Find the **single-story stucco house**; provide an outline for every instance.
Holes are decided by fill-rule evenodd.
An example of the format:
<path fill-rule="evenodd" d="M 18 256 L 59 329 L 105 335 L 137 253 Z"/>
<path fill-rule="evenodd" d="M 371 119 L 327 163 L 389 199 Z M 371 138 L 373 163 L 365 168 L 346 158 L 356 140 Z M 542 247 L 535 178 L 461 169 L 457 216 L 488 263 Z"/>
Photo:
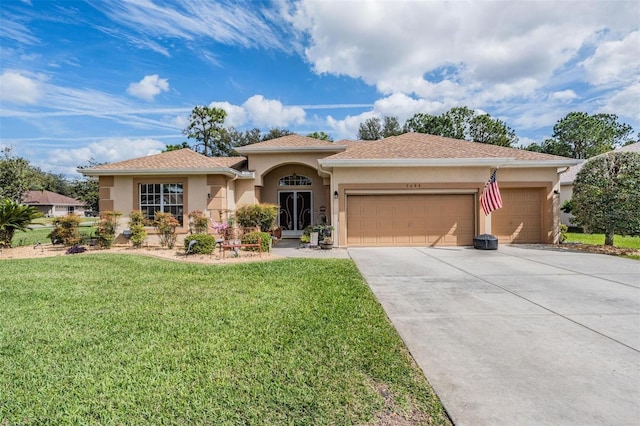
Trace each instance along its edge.
<path fill-rule="evenodd" d="M 158 210 L 174 213 L 183 225 L 178 231 L 187 234 L 188 212 L 202 210 L 215 220 L 220 220 L 241 205 L 264 202 L 280 205 L 278 221 L 284 238 L 298 237 L 306 226 L 322 223 L 333 224 L 335 244 L 342 247 L 369 246 L 472 246 L 474 236 L 486 233 L 496 235 L 501 243 L 553 243 L 558 241 L 559 230 L 560 184 L 559 173 L 576 164 L 576 160 L 544 154 L 418 133 L 409 133 L 376 141 L 346 141 L 330 142 L 297 135 L 292 135 L 238 148 L 241 157 L 206 157 L 188 148 L 79 170 L 82 174 L 99 179 L 100 211 L 115 210 L 127 215 L 132 210 L 142 210 L 149 218 Z M 479 195 L 496 167 L 504 207 L 485 217 L 479 202 Z"/>
<path fill-rule="evenodd" d="M 84 203 L 76 199 L 54 192 L 43 190 L 32 190 L 27 191 L 23 199 L 22 203 L 36 208 L 42 214 L 46 217 L 59 217 L 71 214 L 84 215 Z"/>
<path fill-rule="evenodd" d="M 561 174 L 560 189 L 561 193 L 560 198 L 560 204 L 561 208 L 564 203 L 572 198 L 574 181 L 578 173 L 582 168 L 587 160 L 580 160 L 580 163 L 569 168 L 566 173 Z M 617 148 L 616 151 L 623 152 L 636 152 L 640 153 L 640 142 L 638 142 Z M 561 212 L 560 219 L 561 217 L 561 223 L 571 227 L 576 225 L 570 220 L 572 215 L 569 213 Z"/>

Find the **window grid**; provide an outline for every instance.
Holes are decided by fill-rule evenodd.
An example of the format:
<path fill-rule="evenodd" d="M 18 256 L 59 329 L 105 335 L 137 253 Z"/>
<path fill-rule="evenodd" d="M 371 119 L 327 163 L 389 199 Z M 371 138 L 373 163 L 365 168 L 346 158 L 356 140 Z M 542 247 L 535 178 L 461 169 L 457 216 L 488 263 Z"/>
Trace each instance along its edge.
<path fill-rule="evenodd" d="M 157 184 L 140 184 L 140 210 L 146 218 L 152 222 L 155 218 L 155 212 L 162 212 L 171 213 L 179 222 L 182 227 L 183 221 L 183 185 L 175 183 L 165 184 L 155 183 Z"/>
<path fill-rule="evenodd" d="M 278 186 L 312 186 L 312 179 L 306 176 L 293 174 L 291 175 L 285 176 L 279 179 Z"/>

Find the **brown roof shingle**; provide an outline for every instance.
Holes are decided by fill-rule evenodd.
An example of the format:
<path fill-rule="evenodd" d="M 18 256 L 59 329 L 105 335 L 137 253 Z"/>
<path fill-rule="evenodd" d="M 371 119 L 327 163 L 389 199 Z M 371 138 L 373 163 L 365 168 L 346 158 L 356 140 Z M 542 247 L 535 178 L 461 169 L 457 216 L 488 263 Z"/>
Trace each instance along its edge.
<path fill-rule="evenodd" d="M 332 142 L 304 136 L 293 134 L 277 138 L 245 146 L 237 149 L 237 151 L 241 153 L 264 150 L 280 150 L 284 151 L 287 149 L 305 149 L 310 150 L 314 149 L 329 150 L 335 147 L 335 151 L 340 151 L 345 149 L 344 145 L 338 144 Z"/>
<path fill-rule="evenodd" d="M 561 184 L 572 184 L 576 177 L 578 172 L 582 169 L 586 161 L 585 159 L 583 162 L 575 166 L 570 167 L 569 170 L 561 175 Z M 640 142 L 626 145 L 615 150 L 617 152 L 640 152 Z"/>
<path fill-rule="evenodd" d="M 512 148 L 503 147 L 420 133 L 407 133 L 401 135 L 375 141 L 348 144 L 348 149 L 344 152 L 336 154 L 328 158 L 332 160 L 337 159 L 373 160 L 392 159 L 464 159 L 487 158 L 513 158 L 517 161 L 565 160 L 567 158 Z"/>
<path fill-rule="evenodd" d="M 105 171 L 114 170 L 112 171 L 134 170 L 138 171 L 155 170 L 173 170 L 177 169 L 182 170 L 197 170 L 211 168 L 232 168 L 239 165 L 245 161 L 245 157 L 208 157 L 198 153 L 188 148 L 152 155 L 93 167 L 85 170 Z"/>
<path fill-rule="evenodd" d="M 49 191 L 39 191 L 36 190 L 32 191 L 27 191 L 24 198 L 23 203 L 29 205 L 63 205 L 84 206 L 83 202 L 73 198 L 64 195 Z"/>

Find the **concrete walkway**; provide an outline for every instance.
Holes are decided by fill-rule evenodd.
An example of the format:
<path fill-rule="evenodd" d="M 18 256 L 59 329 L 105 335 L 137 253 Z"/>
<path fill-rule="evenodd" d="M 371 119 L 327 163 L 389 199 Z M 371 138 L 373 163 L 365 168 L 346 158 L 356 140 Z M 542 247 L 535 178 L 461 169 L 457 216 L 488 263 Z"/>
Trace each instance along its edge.
<path fill-rule="evenodd" d="M 353 248 L 348 251 L 442 401 L 455 425 L 640 425 L 640 262 L 611 256 L 551 250 L 540 247 L 501 246 L 498 251 L 485 251 L 468 248 Z"/>
<path fill-rule="evenodd" d="M 283 239 L 274 244 L 271 250 L 272 254 L 285 257 L 302 258 L 339 258 L 348 259 L 349 255 L 346 249 L 337 248 L 337 247 L 330 250 L 323 250 L 318 247 L 312 248 L 302 248 L 298 239 Z"/>

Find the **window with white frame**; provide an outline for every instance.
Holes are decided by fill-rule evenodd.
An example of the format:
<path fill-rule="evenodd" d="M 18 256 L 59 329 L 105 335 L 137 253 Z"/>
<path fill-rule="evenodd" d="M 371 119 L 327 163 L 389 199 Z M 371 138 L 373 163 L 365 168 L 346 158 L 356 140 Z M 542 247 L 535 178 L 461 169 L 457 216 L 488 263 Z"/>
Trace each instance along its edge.
<path fill-rule="evenodd" d="M 301 175 L 294 174 L 292 175 L 285 176 L 279 179 L 278 186 L 312 186 L 312 179 L 308 177 Z"/>
<path fill-rule="evenodd" d="M 139 189 L 139 204 L 140 210 L 148 220 L 155 220 L 155 212 L 162 212 L 171 213 L 182 225 L 184 209 L 183 206 L 183 185 L 180 183 L 151 183 L 147 184 L 141 183 Z"/>

